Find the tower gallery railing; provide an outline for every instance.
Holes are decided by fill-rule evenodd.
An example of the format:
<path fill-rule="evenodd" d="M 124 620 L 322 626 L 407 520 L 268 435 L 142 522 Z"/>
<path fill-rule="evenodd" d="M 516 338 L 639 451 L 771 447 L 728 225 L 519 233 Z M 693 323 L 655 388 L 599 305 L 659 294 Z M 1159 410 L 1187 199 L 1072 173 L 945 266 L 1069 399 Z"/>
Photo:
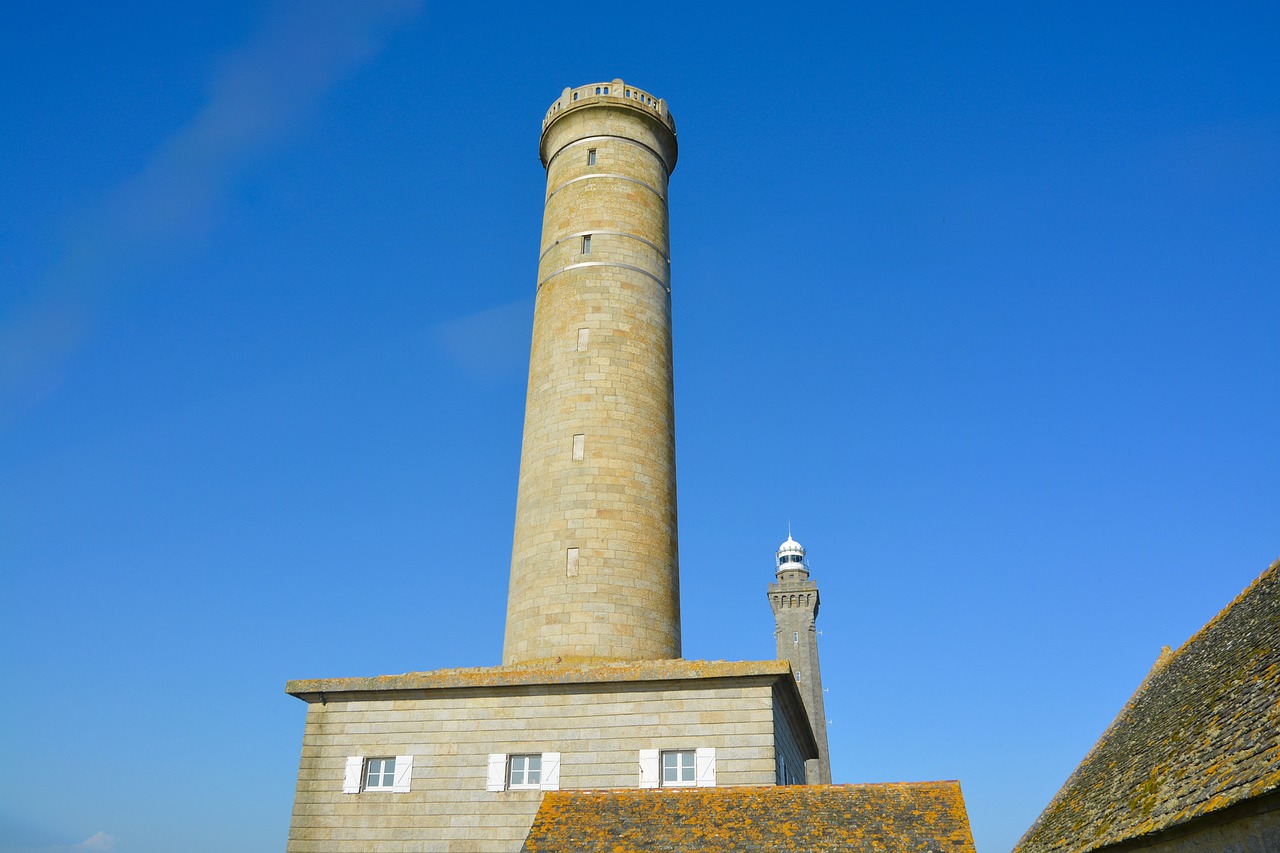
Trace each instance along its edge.
<path fill-rule="evenodd" d="M 548 109 L 542 124 L 544 132 L 551 121 L 564 110 L 590 103 L 598 103 L 607 99 L 629 101 L 632 105 L 645 107 L 653 110 L 674 133 L 675 129 L 674 119 L 669 112 L 665 99 L 657 98 L 649 93 L 624 83 L 620 78 L 607 82 L 594 83 L 575 88 L 565 88 L 561 95 Z"/>

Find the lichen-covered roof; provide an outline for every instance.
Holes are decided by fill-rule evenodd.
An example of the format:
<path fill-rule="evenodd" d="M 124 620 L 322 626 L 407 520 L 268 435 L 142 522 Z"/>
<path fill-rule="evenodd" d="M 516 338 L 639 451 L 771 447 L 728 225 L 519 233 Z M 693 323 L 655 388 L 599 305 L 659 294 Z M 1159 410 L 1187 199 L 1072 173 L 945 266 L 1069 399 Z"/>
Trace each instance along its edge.
<path fill-rule="evenodd" d="M 938 782 L 817 786 L 748 787 L 630 790 L 591 792 L 562 791 L 546 793 L 522 850 L 526 853 L 823 853 L 862 851 L 880 853 L 975 853 L 966 810 L 958 781 Z"/>
<path fill-rule="evenodd" d="M 1280 788 L 1280 560 L 1173 654 L 1163 653 L 1150 674 L 1018 844 L 1014 853 L 1079 853 L 1165 829 Z"/>
<path fill-rule="evenodd" d="M 325 694 L 380 691 L 616 682 L 633 682 L 790 675 L 790 664 L 785 660 L 755 661 L 692 661 L 681 659 L 628 661 L 576 660 L 554 659 L 547 661 L 511 666 L 447 669 L 371 677 L 300 680 L 287 681 L 286 693 L 305 698 Z"/>

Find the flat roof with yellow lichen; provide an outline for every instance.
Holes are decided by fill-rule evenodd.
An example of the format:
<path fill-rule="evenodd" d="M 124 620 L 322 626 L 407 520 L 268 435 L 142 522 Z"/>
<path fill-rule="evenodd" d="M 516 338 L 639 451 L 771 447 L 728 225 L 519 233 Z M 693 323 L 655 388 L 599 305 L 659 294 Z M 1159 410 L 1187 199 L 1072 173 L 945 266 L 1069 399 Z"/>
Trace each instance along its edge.
<path fill-rule="evenodd" d="M 638 853 L 646 850 L 667 853 L 873 853 L 974 853 L 975 849 L 959 782 L 958 781 L 816 786 L 725 787 L 577 792 L 569 790 L 545 794 L 521 853 Z"/>
<path fill-rule="evenodd" d="M 299 698 L 338 693 L 358 693 L 393 690 L 423 690 L 533 685 L 673 681 L 791 675 L 790 663 L 785 660 L 751 661 L 693 661 L 681 659 L 630 661 L 616 661 L 552 659 L 548 661 L 509 666 L 447 669 L 371 677 L 298 680 L 287 681 L 286 692 Z"/>
<path fill-rule="evenodd" d="M 1175 652 L 1161 654 L 1153 669 L 1089 753 L 1016 846 L 1015 853 L 1083 853 L 1167 830 L 1182 831 L 1189 821 L 1280 791 L 1280 560 Z"/>

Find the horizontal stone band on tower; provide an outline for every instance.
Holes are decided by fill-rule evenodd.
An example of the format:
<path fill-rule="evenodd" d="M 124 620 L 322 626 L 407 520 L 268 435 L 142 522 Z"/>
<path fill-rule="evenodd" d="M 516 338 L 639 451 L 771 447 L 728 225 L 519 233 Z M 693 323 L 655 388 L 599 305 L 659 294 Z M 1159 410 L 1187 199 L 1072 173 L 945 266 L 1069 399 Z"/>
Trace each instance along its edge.
<path fill-rule="evenodd" d="M 591 262 L 581 262 L 564 267 L 552 273 L 538 282 L 539 288 L 552 278 L 560 274 L 571 270 L 589 267 L 610 267 L 632 271 L 650 278 L 669 292 L 669 285 L 664 279 L 638 267 L 626 264 L 597 261 Z"/>
<path fill-rule="evenodd" d="M 573 150 L 579 146 L 588 146 L 592 143 L 602 140 L 613 140 L 621 144 L 634 146 L 642 148 L 654 156 L 663 167 L 668 178 L 674 164 L 667 164 L 663 159 L 663 154 L 639 141 L 621 136 L 610 134 L 583 137 L 567 144 L 552 155 L 546 166 L 550 168 L 555 159 Z"/>
<path fill-rule="evenodd" d="M 606 173 L 594 173 L 572 178 L 549 192 L 548 199 L 567 186 L 581 181 L 594 179 L 607 178 L 632 182 L 648 189 L 656 195 L 665 203 L 667 198 L 663 192 L 643 181 L 625 175 Z"/>
<path fill-rule="evenodd" d="M 640 236 L 619 231 L 601 230 L 575 232 L 565 235 L 543 251 L 540 259 L 557 246 L 572 238 L 593 235 L 620 236 L 638 241 L 648 246 L 661 254 L 664 260 L 669 264 L 671 259 L 666 256 L 662 247 Z"/>

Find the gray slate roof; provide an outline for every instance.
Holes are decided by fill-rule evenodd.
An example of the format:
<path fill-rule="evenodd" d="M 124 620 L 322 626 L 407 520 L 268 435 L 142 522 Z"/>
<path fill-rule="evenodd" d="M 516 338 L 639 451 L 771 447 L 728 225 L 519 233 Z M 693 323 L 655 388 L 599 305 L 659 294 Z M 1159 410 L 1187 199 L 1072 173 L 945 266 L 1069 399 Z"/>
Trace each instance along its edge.
<path fill-rule="evenodd" d="M 1079 853 L 1170 828 L 1280 788 L 1280 560 L 1174 653 L 1163 654 L 1138 690 L 1018 844 L 1014 853 Z"/>
<path fill-rule="evenodd" d="M 522 853 L 845 853 L 975 853 L 959 782 L 936 782 L 822 786 L 732 787 L 599 791 L 561 791 L 545 793 Z"/>

